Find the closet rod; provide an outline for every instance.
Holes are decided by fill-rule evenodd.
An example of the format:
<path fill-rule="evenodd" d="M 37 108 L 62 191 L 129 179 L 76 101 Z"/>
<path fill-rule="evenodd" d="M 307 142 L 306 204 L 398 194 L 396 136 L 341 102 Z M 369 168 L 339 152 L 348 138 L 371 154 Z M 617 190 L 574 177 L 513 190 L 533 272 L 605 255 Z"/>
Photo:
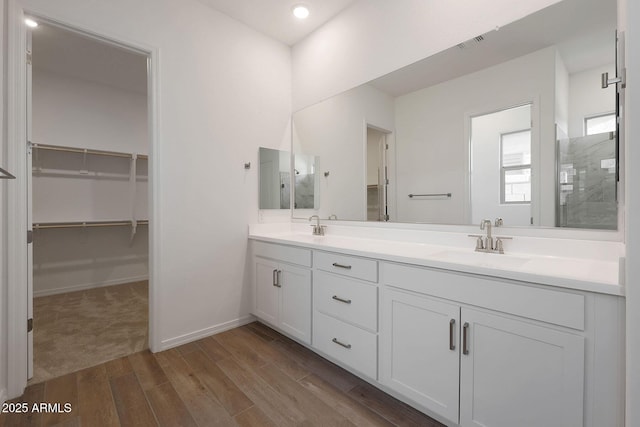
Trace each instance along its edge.
<path fill-rule="evenodd" d="M 2 175 L 1 177 L 0 175 L 0 179 L 16 179 L 16 177 L 4 169 L 2 168 L 0 168 L 0 172 Z"/>
<path fill-rule="evenodd" d="M 78 228 L 99 227 L 129 226 L 133 225 L 131 221 L 107 221 L 99 222 L 74 222 L 52 223 L 33 223 L 33 229 L 37 230 L 44 229 Z M 148 220 L 141 221 L 137 221 L 137 225 L 148 225 Z"/>
<path fill-rule="evenodd" d="M 95 155 L 114 157 L 127 158 L 132 158 L 133 154 L 129 153 L 115 152 L 101 150 L 87 149 L 43 144 L 34 143 L 33 148 L 51 151 L 66 152 Z M 148 157 L 145 155 L 138 155 L 137 157 L 146 159 Z"/>

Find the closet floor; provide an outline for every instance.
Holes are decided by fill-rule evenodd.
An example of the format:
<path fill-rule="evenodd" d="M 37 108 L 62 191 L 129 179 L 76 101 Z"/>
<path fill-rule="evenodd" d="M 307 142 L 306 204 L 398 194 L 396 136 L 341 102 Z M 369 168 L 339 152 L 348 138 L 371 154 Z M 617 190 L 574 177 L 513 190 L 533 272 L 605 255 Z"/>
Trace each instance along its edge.
<path fill-rule="evenodd" d="M 137 282 L 35 298 L 34 303 L 34 375 L 28 384 L 34 384 L 137 352 L 148 348 L 148 281 Z"/>

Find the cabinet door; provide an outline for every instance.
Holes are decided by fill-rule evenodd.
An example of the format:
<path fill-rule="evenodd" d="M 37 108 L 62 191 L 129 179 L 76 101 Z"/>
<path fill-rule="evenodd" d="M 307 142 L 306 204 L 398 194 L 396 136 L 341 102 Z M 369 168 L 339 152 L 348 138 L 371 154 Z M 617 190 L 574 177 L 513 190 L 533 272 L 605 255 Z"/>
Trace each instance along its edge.
<path fill-rule="evenodd" d="M 458 422 L 459 400 L 459 322 L 460 310 L 459 306 L 388 288 L 382 288 L 381 350 L 381 383 L 412 399 L 416 402 L 456 423 Z"/>
<path fill-rule="evenodd" d="M 280 320 L 279 325 L 282 330 L 304 342 L 310 344 L 311 342 L 311 273 L 309 269 L 294 267 L 281 264 L 279 277 L 280 285 L 281 297 Z"/>
<path fill-rule="evenodd" d="M 463 335 L 466 329 L 466 348 L 461 349 L 460 426 L 507 427 L 553 427 L 583 426 L 583 390 L 585 345 L 583 337 L 475 310 L 462 308 Z"/>
<path fill-rule="evenodd" d="M 280 293 L 275 281 L 278 269 L 278 263 L 265 259 L 259 257 L 255 257 L 254 268 L 254 279 L 255 283 L 254 296 L 254 310 L 253 314 L 268 323 L 277 326 L 278 322 L 279 301 Z"/>

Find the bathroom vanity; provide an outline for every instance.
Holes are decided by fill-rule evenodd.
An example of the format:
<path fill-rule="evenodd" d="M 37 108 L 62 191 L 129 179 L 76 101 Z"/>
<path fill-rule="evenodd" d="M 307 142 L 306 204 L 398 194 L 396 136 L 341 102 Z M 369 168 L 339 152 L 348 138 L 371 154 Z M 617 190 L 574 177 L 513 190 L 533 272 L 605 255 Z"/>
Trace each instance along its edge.
<path fill-rule="evenodd" d="M 473 252 L 473 242 L 465 234 L 422 231 L 407 232 L 331 225 L 326 236 L 312 236 L 306 224 L 261 224 L 251 227 L 249 236 L 254 278 L 253 314 L 262 321 L 397 398 L 451 426 L 622 426 L 624 397 L 623 352 L 624 287 L 619 284 L 617 252 L 621 243 L 547 239 L 556 249 L 540 248 L 541 239 L 521 237 L 505 246 L 505 255 Z M 572 252 L 574 259 L 561 255 Z"/>

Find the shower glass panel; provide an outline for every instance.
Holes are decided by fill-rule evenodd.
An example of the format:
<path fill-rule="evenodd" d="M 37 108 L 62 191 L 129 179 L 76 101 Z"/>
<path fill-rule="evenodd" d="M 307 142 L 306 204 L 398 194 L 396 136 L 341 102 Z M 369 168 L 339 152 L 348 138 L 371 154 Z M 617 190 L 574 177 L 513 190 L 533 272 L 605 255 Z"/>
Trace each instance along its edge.
<path fill-rule="evenodd" d="M 558 158 L 559 162 L 558 175 L 557 226 L 572 228 L 617 229 L 616 171 L 615 132 L 610 132 L 574 138 L 562 138 L 558 140 Z"/>

